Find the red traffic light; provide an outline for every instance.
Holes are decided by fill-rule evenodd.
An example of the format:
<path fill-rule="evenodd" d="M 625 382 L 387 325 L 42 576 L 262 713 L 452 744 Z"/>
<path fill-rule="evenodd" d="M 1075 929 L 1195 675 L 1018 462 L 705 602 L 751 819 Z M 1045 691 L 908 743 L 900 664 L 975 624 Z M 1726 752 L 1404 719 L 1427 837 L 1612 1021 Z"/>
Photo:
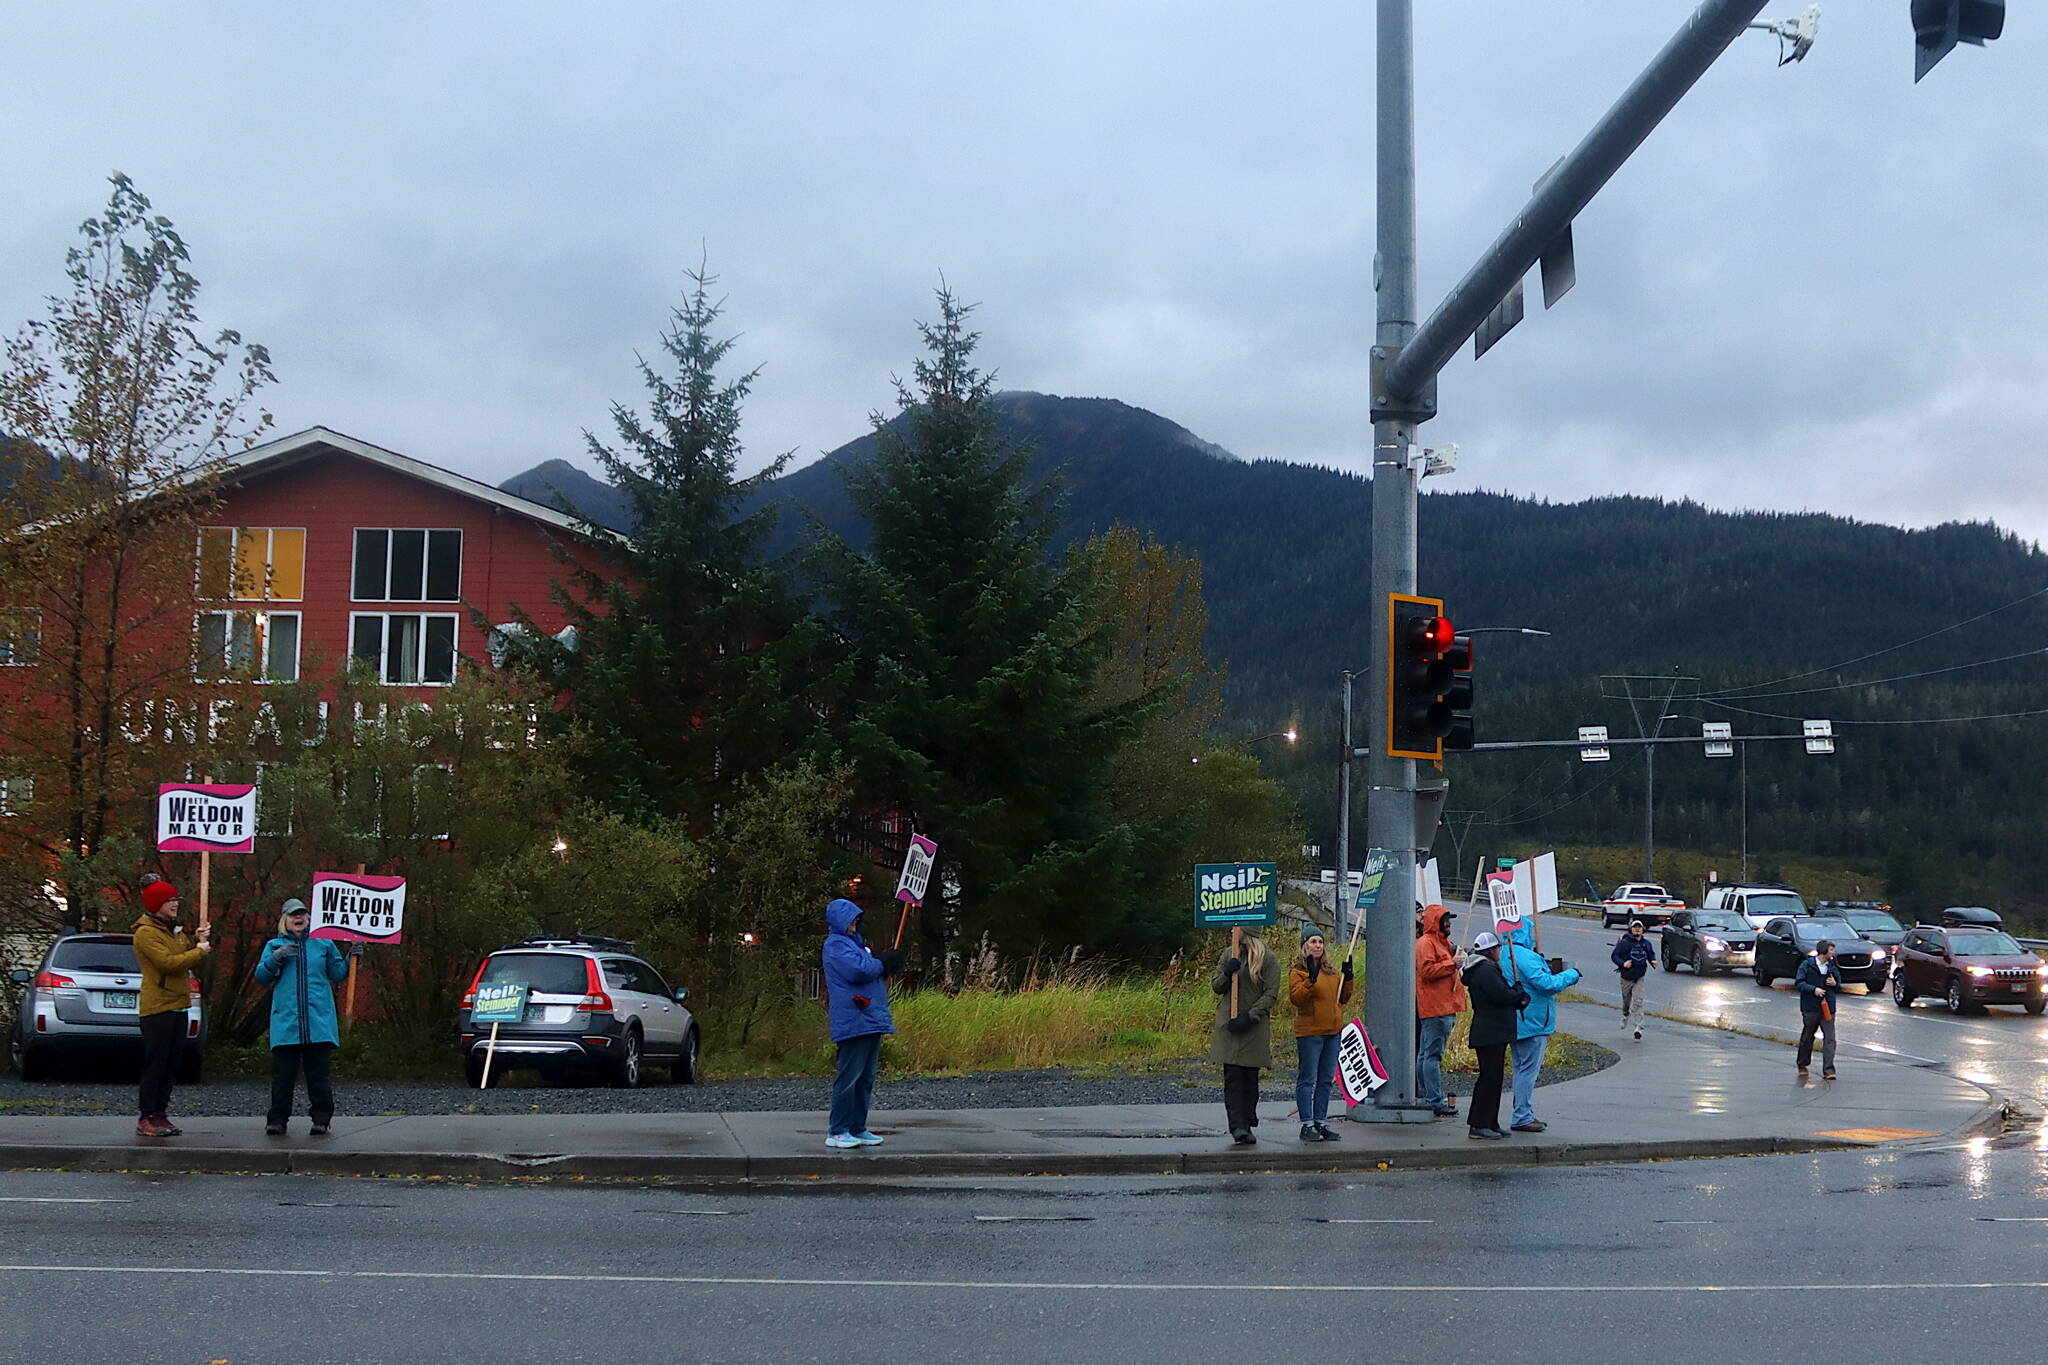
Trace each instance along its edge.
<path fill-rule="evenodd" d="M 1440 655 L 1450 649 L 1456 638 L 1456 632 L 1450 620 L 1442 616 L 1413 616 L 1407 623 L 1408 644 L 1410 648 L 1431 655 Z"/>

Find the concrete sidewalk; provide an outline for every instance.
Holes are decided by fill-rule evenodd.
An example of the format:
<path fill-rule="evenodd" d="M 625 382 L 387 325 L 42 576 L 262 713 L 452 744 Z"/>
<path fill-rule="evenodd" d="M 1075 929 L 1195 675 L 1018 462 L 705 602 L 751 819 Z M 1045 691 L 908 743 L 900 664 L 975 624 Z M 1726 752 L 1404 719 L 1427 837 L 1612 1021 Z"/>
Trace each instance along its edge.
<path fill-rule="evenodd" d="M 0 1169 L 166 1170 L 507 1179 L 528 1176 L 704 1182 L 946 1175 L 1121 1175 L 1529 1165 L 1768 1153 L 1954 1138 L 1998 1128 L 2004 1107 L 1989 1091 L 1931 1070 L 1897 1062 L 1856 1062 L 1834 1082 L 1797 1083 L 1787 1047 L 1720 1031 L 1662 1023 L 1641 1043 L 1615 1038 L 1621 1062 L 1595 1075 L 1538 1090 L 1537 1109 L 1550 1131 L 1492 1142 L 1471 1141 L 1461 1118 L 1414 1125 L 1334 1124 L 1342 1142 L 1303 1144 L 1286 1102 L 1264 1102 L 1259 1144 L 1231 1145 L 1217 1104 L 873 1112 L 881 1147 L 843 1151 L 825 1148 L 824 1081 L 819 1111 L 587 1115 L 341 1117 L 328 1138 L 310 1138 L 302 1117 L 284 1139 L 264 1136 L 261 1119 L 189 1118 L 179 1139 L 137 1139 L 130 1119 L 106 1117 L 0 1117 Z M 1616 1037 L 1616 1014 L 1596 1006 L 1564 1005 L 1560 1026 L 1597 1041 Z"/>

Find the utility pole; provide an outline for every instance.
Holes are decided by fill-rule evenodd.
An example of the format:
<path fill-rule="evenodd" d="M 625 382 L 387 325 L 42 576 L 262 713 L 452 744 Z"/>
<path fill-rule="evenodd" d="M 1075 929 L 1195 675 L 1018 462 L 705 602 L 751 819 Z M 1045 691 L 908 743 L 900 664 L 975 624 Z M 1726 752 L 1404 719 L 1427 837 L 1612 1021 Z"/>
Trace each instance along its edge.
<path fill-rule="evenodd" d="M 1565 240 L 1572 220 L 1762 8 L 1765 0 L 1706 0 L 1586 137 L 1544 177 L 1523 209 L 1427 320 L 1416 322 L 1413 0 L 1377 0 L 1377 181 L 1376 326 L 1371 358 L 1373 532 L 1371 591 L 1373 677 L 1387 687 L 1392 654 L 1385 619 L 1390 594 L 1416 591 L 1417 427 L 1436 414 L 1435 376 L 1535 264 Z M 1391 1073 L 1370 1104 L 1353 1110 L 1355 1121 L 1426 1121 L 1431 1113 L 1415 1103 L 1412 1059 L 1415 1048 L 1412 908 L 1416 878 L 1417 810 L 1415 761 L 1389 756 L 1388 720 L 1377 708 L 1368 737 L 1368 845 L 1402 853 L 1392 859 L 1367 929 L 1367 1022 Z"/>
<path fill-rule="evenodd" d="M 1347 913 L 1349 862 L 1349 837 L 1351 802 L 1350 772 L 1353 759 L 1352 720 L 1352 697 L 1353 673 L 1346 669 L 1342 674 L 1340 733 L 1340 754 L 1338 768 L 1337 874 L 1335 900 L 1335 933 L 1345 942 L 1349 942 L 1349 919 Z"/>

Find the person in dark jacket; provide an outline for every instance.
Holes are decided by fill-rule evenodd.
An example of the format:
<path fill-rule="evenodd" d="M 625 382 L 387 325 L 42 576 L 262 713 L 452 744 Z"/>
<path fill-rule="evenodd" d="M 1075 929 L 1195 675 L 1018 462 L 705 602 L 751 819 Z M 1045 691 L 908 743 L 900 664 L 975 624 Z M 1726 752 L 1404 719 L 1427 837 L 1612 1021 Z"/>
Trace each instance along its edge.
<path fill-rule="evenodd" d="M 265 1132 L 275 1137 L 286 1133 L 299 1072 L 304 1069 L 313 1136 L 329 1134 L 334 1108 L 330 1061 L 340 1042 L 334 990 L 349 975 L 350 963 L 346 946 L 330 940 L 309 938 L 311 915 L 304 902 L 292 898 L 282 905 L 277 935 L 265 945 L 254 973 L 256 982 L 272 987 L 270 1022 L 272 1085 Z"/>
<path fill-rule="evenodd" d="M 1836 1027 L 1836 997 L 1841 985 L 1839 971 L 1834 962 L 1834 943 L 1824 939 L 1818 943 L 1814 954 L 1802 960 L 1795 975 L 1802 1014 L 1802 1024 L 1796 1056 L 1797 1074 L 1803 1078 L 1808 1076 L 1815 1032 L 1822 1034 L 1823 1079 L 1835 1079 Z"/>
<path fill-rule="evenodd" d="M 1271 1064 L 1270 1016 L 1279 999 L 1282 966 L 1257 933 L 1245 936 L 1242 959 L 1226 951 L 1212 980 L 1212 990 L 1218 997 L 1212 1029 L 1211 1060 L 1222 1064 L 1227 1124 L 1235 1144 L 1250 1145 L 1256 1140 L 1251 1130 L 1259 1124 L 1257 1111 L 1259 1072 Z M 1238 986 L 1234 1014 L 1231 986 L 1234 977 Z"/>
<path fill-rule="evenodd" d="M 181 904 L 172 884 L 160 878 L 143 886 L 140 896 L 144 912 L 132 926 L 132 943 L 141 971 L 138 998 L 143 1057 L 139 1083 L 137 1135 L 149 1137 L 177 1136 L 182 1130 L 169 1120 L 168 1107 L 190 1025 L 191 975 L 212 947 L 204 929 L 189 937 L 178 926 Z"/>
<path fill-rule="evenodd" d="M 1471 950 L 1478 956 L 1465 970 L 1462 977 L 1473 1009 L 1468 1041 L 1479 1061 L 1479 1070 L 1467 1111 L 1469 1137 L 1477 1139 L 1503 1139 L 1508 1135 L 1499 1124 L 1499 1107 L 1508 1046 L 1517 1038 L 1519 1011 L 1531 1002 L 1527 992 L 1509 985 L 1499 966 L 1500 939 L 1488 930 L 1475 937 Z"/>
<path fill-rule="evenodd" d="M 857 928 L 863 912 L 857 904 L 844 898 L 831 901 L 826 908 L 827 931 L 821 950 L 830 1035 L 837 1047 L 837 1066 L 832 1091 L 826 1145 L 837 1149 L 879 1145 L 884 1139 L 868 1130 L 869 1110 L 876 1079 L 882 1038 L 894 1032 L 887 996 L 886 978 L 900 971 L 905 954 L 893 949 L 876 954 L 868 949 Z"/>
<path fill-rule="evenodd" d="M 1633 1029 L 1634 1040 L 1640 1041 L 1643 1036 L 1643 1021 L 1645 1014 L 1645 985 L 1648 969 L 1657 952 L 1647 937 L 1645 924 L 1638 919 L 1630 923 L 1626 932 L 1613 946 L 1610 956 L 1621 982 L 1622 1025 L 1624 1032 Z"/>

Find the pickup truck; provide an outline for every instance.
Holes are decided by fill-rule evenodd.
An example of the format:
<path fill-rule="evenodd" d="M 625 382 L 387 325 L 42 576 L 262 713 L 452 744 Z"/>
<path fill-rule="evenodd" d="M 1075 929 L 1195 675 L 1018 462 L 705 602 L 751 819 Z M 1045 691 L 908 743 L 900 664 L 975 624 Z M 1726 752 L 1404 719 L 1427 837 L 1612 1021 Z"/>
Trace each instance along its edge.
<path fill-rule="evenodd" d="M 1696 974 L 1704 976 L 1714 972 L 1731 973 L 1753 967 L 1757 931 L 1738 914 L 1725 909 L 1677 910 L 1661 933 L 1660 956 L 1664 972 L 1675 972 L 1680 964 L 1690 965 Z"/>
<path fill-rule="evenodd" d="M 1672 896 L 1660 885 L 1652 883 L 1627 883 L 1619 886 L 1602 904 L 1602 924 L 1604 928 L 1625 927 L 1633 920 L 1642 920 L 1646 926 L 1666 923 L 1674 912 L 1687 908 L 1682 900 Z"/>

